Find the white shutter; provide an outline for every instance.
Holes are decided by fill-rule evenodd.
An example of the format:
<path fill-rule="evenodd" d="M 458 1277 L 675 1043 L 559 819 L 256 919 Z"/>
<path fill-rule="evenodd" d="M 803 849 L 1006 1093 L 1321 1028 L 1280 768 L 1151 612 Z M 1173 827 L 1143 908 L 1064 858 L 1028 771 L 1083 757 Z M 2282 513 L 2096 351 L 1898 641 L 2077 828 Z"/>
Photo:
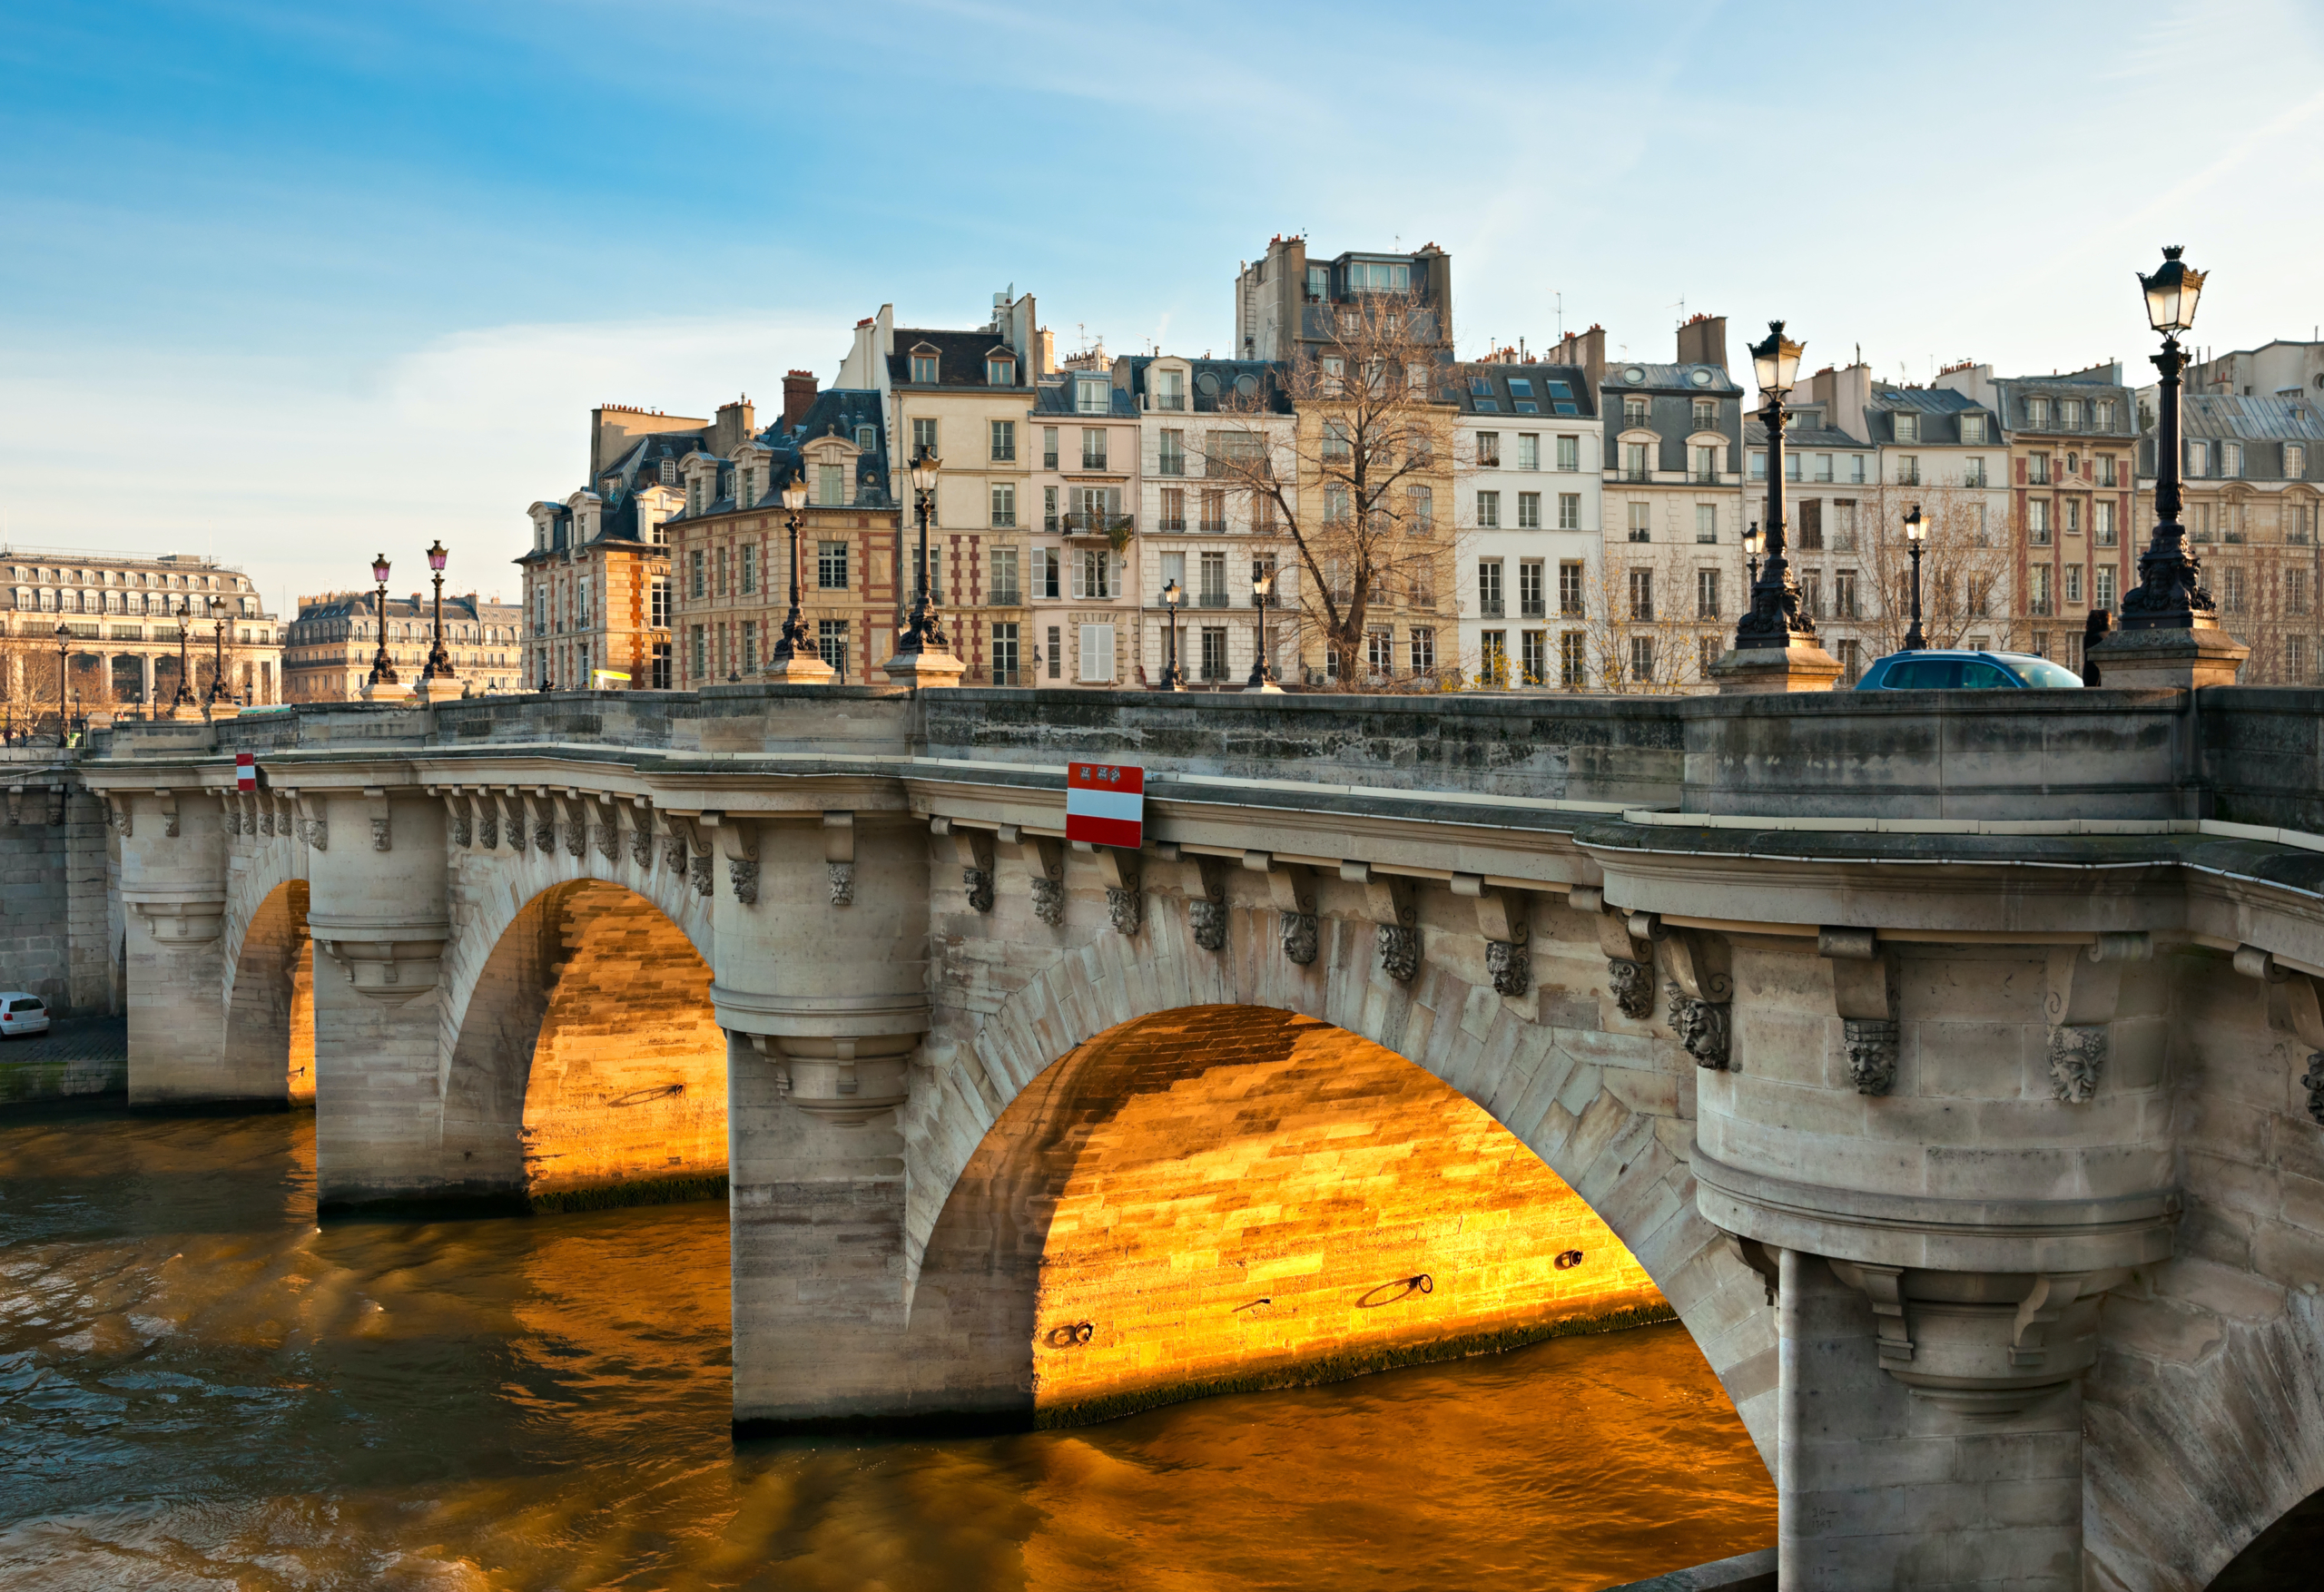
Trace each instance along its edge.
<path fill-rule="evenodd" d="M 1085 683 L 1111 683 L 1115 677 L 1114 651 L 1114 627 L 1110 624 L 1084 624 L 1079 627 L 1079 660 L 1078 679 Z"/>

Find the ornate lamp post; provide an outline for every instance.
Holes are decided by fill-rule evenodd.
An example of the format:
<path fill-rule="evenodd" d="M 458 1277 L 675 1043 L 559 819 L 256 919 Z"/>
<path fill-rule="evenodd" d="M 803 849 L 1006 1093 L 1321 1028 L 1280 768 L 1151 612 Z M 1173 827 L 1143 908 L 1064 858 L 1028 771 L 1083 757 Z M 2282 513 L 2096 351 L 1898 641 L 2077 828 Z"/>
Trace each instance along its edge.
<path fill-rule="evenodd" d="M 455 672 L 444 644 L 442 600 L 445 574 L 448 555 L 438 537 L 425 553 L 432 574 L 434 588 L 433 644 L 421 680 L 453 679 Z"/>
<path fill-rule="evenodd" d="M 933 451 L 923 451 L 910 468 L 917 509 L 919 532 L 914 604 L 898 653 L 908 655 L 948 645 L 940 628 L 940 614 L 930 597 L 928 532 L 941 462 Z"/>
<path fill-rule="evenodd" d="M 1158 689 L 1167 691 L 1184 691 L 1185 681 L 1176 656 L 1177 612 L 1186 595 L 1176 581 L 1167 582 L 1161 595 L 1166 618 L 1167 661 Z"/>
<path fill-rule="evenodd" d="M 1767 339 L 1751 349 L 1758 387 L 1766 401 L 1761 416 L 1768 433 L 1767 506 L 1763 521 L 1766 561 L 1753 578 L 1750 605 L 1738 623 L 1735 643 L 1737 650 L 1788 648 L 1800 642 L 1814 646 L 1816 634 L 1811 620 L 1801 611 L 1799 592 L 1787 561 L 1784 494 L 1784 399 L 1794 385 L 1804 345 L 1786 338 L 1782 320 L 1773 320 Z"/>
<path fill-rule="evenodd" d="M 213 613 L 213 681 L 204 699 L 211 703 L 231 700 L 231 693 L 227 687 L 223 659 L 222 638 L 225 623 L 224 616 L 217 612 L 220 605 L 215 599 L 206 599 L 204 605 Z"/>
<path fill-rule="evenodd" d="M 1756 586 L 1759 568 L 1762 537 L 1758 522 L 1750 522 L 1743 539 L 1748 560 L 1751 586 Z"/>
<path fill-rule="evenodd" d="M 2159 518 L 2147 550 L 2140 559 L 2140 584 L 2123 595 L 2119 614 L 2121 630 L 2215 628 L 2215 604 L 2201 584 L 2200 562 L 2187 552 L 2180 515 L 2182 505 L 2181 477 L 2181 388 L 2186 359 L 2176 336 L 2191 328 L 2207 273 L 2184 265 L 2180 245 L 2164 248 L 2164 263 L 2153 275 L 2139 275 L 2152 329 L 2164 335 L 2162 351 L 2152 358 L 2161 375 L 2156 454 L 2155 505 Z"/>
<path fill-rule="evenodd" d="M 386 644 L 386 616 L 385 603 L 391 565 L 383 553 L 376 557 L 370 569 L 377 586 L 375 612 L 378 622 L 378 645 L 369 678 L 371 683 L 399 684 L 398 675 L 391 663 Z"/>
<path fill-rule="evenodd" d="M 180 673 L 172 708 L 198 707 L 199 702 L 190 686 L 191 672 L 188 647 L 191 616 L 190 596 L 182 596 L 177 616 L 180 621 Z"/>
<path fill-rule="evenodd" d="M 70 633 L 66 625 L 60 623 L 55 631 L 59 658 L 59 749 L 66 749 L 69 744 L 68 732 L 69 717 L 67 657 Z"/>
<path fill-rule="evenodd" d="M 1246 692 L 1268 692 L 1281 689 L 1272 683 L 1266 659 L 1267 631 L 1266 612 L 1276 572 L 1269 567 L 1256 575 L 1252 583 L 1256 618 L 1255 656 L 1252 672 L 1245 688 Z"/>
<path fill-rule="evenodd" d="M 1920 506 L 1915 503 L 1906 514 L 1904 522 L 1911 564 L 1910 624 L 1901 648 L 1905 651 L 1925 650 L 1927 644 L 1922 628 L 1922 600 L 1921 566 L 1926 531 Z"/>
<path fill-rule="evenodd" d="M 769 660 L 769 672 L 782 673 L 780 666 L 811 652 L 800 604 L 801 575 L 799 547 L 800 516 L 809 496 L 803 479 L 794 477 L 779 493 L 785 512 L 789 536 L 790 592 L 789 607 L 777 645 Z"/>

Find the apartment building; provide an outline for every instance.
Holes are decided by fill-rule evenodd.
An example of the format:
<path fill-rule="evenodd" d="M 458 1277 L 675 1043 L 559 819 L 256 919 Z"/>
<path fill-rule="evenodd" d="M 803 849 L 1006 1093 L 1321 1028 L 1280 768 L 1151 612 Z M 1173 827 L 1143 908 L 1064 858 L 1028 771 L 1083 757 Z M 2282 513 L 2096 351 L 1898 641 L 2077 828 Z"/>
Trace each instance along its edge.
<path fill-rule="evenodd" d="M 1024 684 L 1108 688 L 1137 681 L 1138 529 L 1156 524 L 1149 510 L 1141 515 L 1139 424 L 1133 390 L 1118 380 L 1101 346 L 1067 359 L 1062 371 L 1038 377 L 1035 402 L 1025 415 L 1038 522 L 1029 527 L 1027 600 L 1029 616 L 1021 664 Z"/>
<path fill-rule="evenodd" d="M 1592 606 L 1603 606 L 1601 432 L 1596 423 L 1596 396 L 1582 367 L 1530 361 L 1509 349 L 1484 361 L 1455 365 L 1452 386 L 1457 403 L 1454 507 L 1462 528 L 1457 624 L 1460 663 L 1466 675 L 1485 686 L 1589 688 L 1603 669 L 1593 666 Z"/>
<path fill-rule="evenodd" d="M 1698 314 L 1678 328 L 1676 362 L 1606 364 L 1602 328 L 1561 344 L 1561 360 L 1600 371 L 1598 403 L 1603 461 L 1602 589 L 1592 611 L 1604 614 L 1596 651 L 1602 687 L 1649 691 L 1709 689 L 1709 663 L 1723 653 L 1746 599 L 1741 538 L 1744 524 L 1743 388 L 1728 375 L 1725 318 Z"/>
<path fill-rule="evenodd" d="M 699 450 L 737 438 L 749 426 L 750 404 L 746 398 L 721 409 L 715 420 L 697 420 L 645 409 L 607 405 L 592 412 L 586 484 L 561 501 L 538 500 L 529 507 L 534 545 L 518 559 L 525 631 L 524 683 L 529 689 L 672 689 L 675 683 L 669 624 L 669 559 L 664 526 L 684 504 L 683 465 Z"/>
<path fill-rule="evenodd" d="M 1299 601 L 1303 582 L 1295 547 L 1271 502 L 1233 484 L 1252 458 L 1267 457 L 1290 473 L 1296 426 L 1281 362 L 1139 356 L 1115 360 L 1114 377 L 1137 418 L 1138 535 L 1130 551 L 1134 599 L 1138 608 L 1137 679 L 1158 683 L 1173 653 L 1189 685 L 1239 690 L 1248 683 L 1256 656 L 1265 655 L 1270 678 L 1300 679 Z M 1175 612 L 1165 607 L 1163 594 L 1174 583 L 1184 597 Z M 1263 576 L 1269 584 L 1263 599 L 1254 586 Z M 1295 510 L 1302 500 L 1295 487 L 1288 493 Z"/>
<path fill-rule="evenodd" d="M 60 643 L 64 652 L 64 692 L 90 710 L 151 704 L 166 710 L 177 695 L 182 627 L 192 692 L 206 698 L 223 658 L 226 693 L 238 703 L 259 704 L 282 702 L 282 627 L 244 573 L 211 557 L 184 554 L 142 556 L 69 549 L 0 546 L 0 567 L 7 575 L 0 623 L 0 645 L 6 653 L 5 684 L 10 712 L 53 711 L 58 699 Z"/>
<path fill-rule="evenodd" d="M 1311 258 L 1305 236 L 1275 236 L 1259 260 L 1241 264 L 1235 288 L 1236 350 L 1243 359 L 1265 361 L 1313 357 L 1334 338 L 1334 317 L 1359 312 L 1361 306 L 1383 294 L 1409 299 L 1420 319 L 1418 336 L 1440 345 L 1446 359 L 1452 347 L 1452 284 L 1450 255 L 1432 242 L 1414 251 L 1346 251 L 1328 259 Z"/>
<path fill-rule="evenodd" d="M 2184 391 L 2189 395 L 2288 398 L 2301 398 L 2311 403 L 2324 402 L 2324 340 L 2296 341 L 2277 339 L 2259 348 L 2208 357 L 2191 363 L 2183 375 Z"/>
<path fill-rule="evenodd" d="M 859 323 L 838 386 L 878 392 L 885 412 L 885 436 L 891 438 L 890 499 L 901 506 L 903 539 L 916 546 L 917 524 L 908 476 L 914 460 L 932 455 L 941 462 L 930 528 L 931 592 L 941 600 L 944 630 L 952 653 L 967 665 L 963 683 L 1025 683 L 1030 661 L 1027 597 L 1033 485 L 1027 430 L 1047 357 L 1046 336 L 1036 324 L 1033 295 L 995 294 L 992 320 L 974 329 L 896 328 L 891 305 Z M 909 606 L 914 576 L 908 557 L 901 574 L 902 602 Z"/>
<path fill-rule="evenodd" d="M 2112 362 L 2075 372 L 2043 377 L 1996 378 L 1985 365 L 1964 365 L 1938 372 L 1936 385 L 1965 394 L 1997 417 L 2007 444 L 2005 477 L 2011 495 L 2010 634 L 2004 642 L 1996 624 L 1994 644 L 2024 648 L 2079 671 L 2084 627 L 2092 607 L 2112 609 L 2135 576 L 2137 538 L 2131 534 L 2139 423 L 2133 393 L 2122 383 L 2120 364 Z"/>
<path fill-rule="evenodd" d="M 2181 398 L 2181 522 L 2216 607 L 2220 625 L 2252 649 L 2238 677 L 2243 684 L 2314 684 L 2324 669 L 2318 611 L 2324 599 L 2324 526 L 2319 526 L 2319 507 L 2324 507 L 2324 413 L 2318 399 L 2294 389 L 2293 397 L 2188 393 Z M 2151 425 L 2139 443 L 2138 495 L 2124 548 L 2133 572 L 2155 522 L 2156 438 Z M 2154 388 L 2139 393 L 2142 412 L 2152 412 Z"/>
<path fill-rule="evenodd" d="M 359 701 L 384 640 L 389 661 L 403 684 L 416 685 L 429 659 L 434 639 L 435 611 L 432 596 L 419 593 L 386 598 L 383 614 L 377 591 L 352 590 L 300 597 L 296 617 L 285 629 L 282 666 L 283 701 L 293 703 Z M 473 593 L 443 598 L 445 649 L 465 695 L 505 693 L 527 690 L 522 605 L 484 599 Z"/>
<path fill-rule="evenodd" d="M 1843 666 L 1842 686 L 1853 684 L 1867 663 L 1895 648 L 1882 644 L 1877 624 L 1886 616 L 1878 533 L 1880 457 L 1878 448 L 1838 425 L 1840 403 L 1796 389 L 1785 417 L 1785 495 L 1787 554 L 1800 592 L 1802 611 L 1815 623 L 1822 646 Z M 1765 421 L 1746 415 L 1745 439 L 1748 458 L 1743 502 L 1747 527 L 1762 524 L 1770 451 Z"/>

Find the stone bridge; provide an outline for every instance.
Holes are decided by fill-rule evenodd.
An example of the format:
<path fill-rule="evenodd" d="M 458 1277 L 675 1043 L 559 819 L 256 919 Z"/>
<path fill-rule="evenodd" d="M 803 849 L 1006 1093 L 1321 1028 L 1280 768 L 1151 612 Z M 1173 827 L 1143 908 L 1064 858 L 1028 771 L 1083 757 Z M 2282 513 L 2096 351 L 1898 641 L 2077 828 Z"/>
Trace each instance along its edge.
<path fill-rule="evenodd" d="M 1265 1385 L 1675 1310 L 1726 1388 L 1778 1481 L 1784 1587 L 2231 1588 L 2324 1543 L 2324 696 L 2254 689 L 1699 698 L 1256 696 L 736 687 L 379 708 L 331 707 L 117 729 L 77 771 L 112 811 L 136 1105 L 312 1100 L 325 1209 L 450 1200 L 571 1204 L 730 1190 L 736 1421 L 1083 1420 L 1206 1389 Z M 1147 771 L 1145 848 L 1080 850 L 1064 840 L 1065 767 L 1085 758 Z"/>

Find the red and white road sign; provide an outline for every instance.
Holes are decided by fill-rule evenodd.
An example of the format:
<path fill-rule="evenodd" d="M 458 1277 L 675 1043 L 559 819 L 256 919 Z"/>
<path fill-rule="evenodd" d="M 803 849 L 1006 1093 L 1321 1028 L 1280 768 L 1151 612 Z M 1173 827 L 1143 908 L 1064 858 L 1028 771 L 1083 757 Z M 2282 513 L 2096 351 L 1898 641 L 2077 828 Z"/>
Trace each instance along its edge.
<path fill-rule="evenodd" d="M 237 790 L 243 791 L 251 791 L 256 790 L 256 776 L 254 753 L 244 752 L 236 753 L 236 775 Z"/>
<path fill-rule="evenodd" d="M 1068 840 L 1131 850 L 1142 847 L 1143 769 L 1134 767 L 1077 762 L 1068 767 L 1066 830 Z"/>

